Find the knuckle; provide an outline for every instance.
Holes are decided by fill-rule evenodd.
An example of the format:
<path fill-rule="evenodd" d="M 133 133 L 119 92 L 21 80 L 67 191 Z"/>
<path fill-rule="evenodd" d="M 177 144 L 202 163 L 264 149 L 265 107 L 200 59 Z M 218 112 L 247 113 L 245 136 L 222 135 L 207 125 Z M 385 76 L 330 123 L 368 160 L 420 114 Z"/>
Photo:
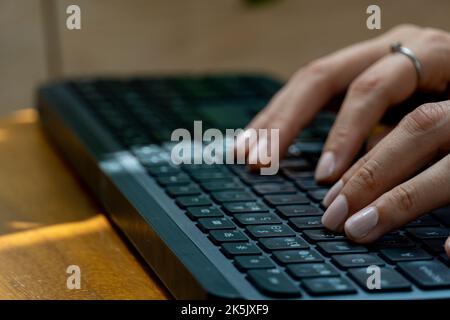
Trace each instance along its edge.
<path fill-rule="evenodd" d="M 377 183 L 377 171 L 381 168 L 377 161 L 372 159 L 366 162 L 357 172 L 351 184 L 358 190 L 365 190 L 372 191 L 376 189 Z"/>
<path fill-rule="evenodd" d="M 425 43 L 430 46 L 437 45 L 441 45 L 444 43 L 449 43 L 450 41 L 450 35 L 446 32 L 445 31 L 433 28 L 428 27 L 423 30 L 422 36 L 424 40 Z"/>
<path fill-rule="evenodd" d="M 342 177 L 342 181 L 343 179 L 344 183 L 348 182 L 351 178 L 357 171 L 359 169 L 355 169 L 357 168 L 360 168 L 364 166 L 369 160 L 370 159 L 370 155 L 366 153 L 366 154 L 363 155 L 355 164 L 356 168 L 351 167 Z"/>
<path fill-rule="evenodd" d="M 302 73 L 308 77 L 312 77 L 313 79 L 317 79 L 321 81 L 329 80 L 330 79 L 332 67 L 328 61 L 327 59 L 321 58 L 310 63 L 304 68 Z"/>
<path fill-rule="evenodd" d="M 340 122 L 336 122 L 333 126 L 327 142 L 325 148 L 330 150 L 331 151 L 336 151 L 339 149 L 348 142 L 349 134 L 350 134 L 348 126 L 338 123 Z"/>
<path fill-rule="evenodd" d="M 371 76 L 367 76 L 361 77 L 357 79 L 350 85 L 349 90 L 350 94 L 353 94 L 358 96 L 372 94 L 377 91 L 382 87 L 383 79 L 383 78 L 377 75 L 369 75 Z"/>
<path fill-rule="evenodd" d="M 397 35 L 398 34 L 407 34 L 411 33 L 418 32 L 421 28 L 413 24 L 404 23 L 399 25 L 398 25 L 389 30 L 391 34 L 393 34 Z"/>
<path fill-rule="evenodd" d="M 405 212 L 411 211 L 411 209 L 415 206 L 416 202 L 416 197 L 417 199 L 416 193 L 412 187 L 408 186 L 400 185 L 393 189 L 390 196 L 390 200 L 393 206 L 399 209 L 400 211 Z"/>
<path fill-rule="evenodd" d="M 403 119 L 401 123 L 402 127 L 410 133 L 414 134 L 426 132 L 432 129 L 441 121 L 445 118 L 450 109 L 448 105 L 443 103 L 429 103 L 420 106 L 410 113 Z"/>

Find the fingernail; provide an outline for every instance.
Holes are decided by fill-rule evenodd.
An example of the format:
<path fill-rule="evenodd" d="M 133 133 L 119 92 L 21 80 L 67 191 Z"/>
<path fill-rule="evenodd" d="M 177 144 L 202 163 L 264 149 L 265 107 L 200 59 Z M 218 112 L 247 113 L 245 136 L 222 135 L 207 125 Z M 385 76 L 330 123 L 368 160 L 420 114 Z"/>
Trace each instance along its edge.
<path fill-rule="evenodd" d="M 345 230 L 351 237 L 355 239 L 359 239 L 364 237 L 369 234 L 378 223 L 379 216 L 378 211 L 376 207 L 369 207 L 364 209 L 350 217 L 345 224 Z"/>
<path fill-rule="evenodd" d="M 321 220 L 323 225 L 329 229 L 334 231 L 338 231 L 339 227 L 344 223 L 347 217 L 348 213 L 348 205 L 346 197 L 343 195 L 339 195 L 331 204 L 325 212 Z"/>
<path fill-rule="evenodd" d="M 324 180 L 331 176 L 335 168 L 335 157 L 333 153 L 329 151 L 326 151 L 321 157 L 318 163 L 318 165 L 316 169 L 315 176 L 316 180 L 320 180 L 318 181 Z"/>
<path fill-rule="evenodd" d="M 322 202 L 325 207 L 328 207 L 336 197 L 342 189 L 344 185 L 343 180 L 341 179 L 336 183 L 332 186 L 332 187 L 327 193 Z"/>
<path fill-rule="evenodd" d="M 448 256 L 450 257 L 450 237 L 446 242 L 446 251 Z"/>

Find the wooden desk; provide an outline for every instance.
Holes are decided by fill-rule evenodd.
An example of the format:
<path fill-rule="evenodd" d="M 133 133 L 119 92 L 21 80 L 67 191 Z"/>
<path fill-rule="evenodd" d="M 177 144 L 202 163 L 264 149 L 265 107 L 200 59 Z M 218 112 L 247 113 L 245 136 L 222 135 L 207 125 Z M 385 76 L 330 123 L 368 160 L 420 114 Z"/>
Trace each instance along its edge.
<path fill-rule="evenodd" d="M 0 299 L 163 299 L 169 296 L 155 275 L 140 262 L 137 257 L 113 228 L 98 206 L 83 188 L 70 169 L 55 152 L 41 131 L 36 114 L 33 109 L 27 109 L 0 120 Z M 67 277 L 66 269 L 70 265 L 78 265 L 81 270 L 81 289 L 68 290 L 66 285 Z"/>

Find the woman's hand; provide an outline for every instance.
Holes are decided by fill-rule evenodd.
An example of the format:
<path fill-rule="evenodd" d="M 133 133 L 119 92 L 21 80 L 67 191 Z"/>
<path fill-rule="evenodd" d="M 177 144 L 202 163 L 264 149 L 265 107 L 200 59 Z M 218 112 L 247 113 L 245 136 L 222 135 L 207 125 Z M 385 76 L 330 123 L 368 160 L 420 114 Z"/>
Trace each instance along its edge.
<path fill-rule="evenodd" d="M 330 204 L 322 219 L 323 224 L 330 229 L 337 231 L 345 230 L 348 237 L 357 242 L 366 243 L 375 240 L 385 233 L 397 228 L 436 208 L 450 203 L 450 101 L 426 104 L 421 106 L 406 116 L 393 131 L 389 134 L 361 159 L 353 165 L 331 189 L 324 201 L 325 205 Z M 450 237 L 445 244 L 447 253 L 450 257 Z M 420 169 L 424 169 L 420 173 L 416 174 Z M 432 165 L 428 166 L 433 161 Z"/>
<path fill-rule="evenodd" d="M 274 128 L 280 130 L 280 155 L 284 154 L 291 142 L 325 104 L 335 95 L 347 89 L 346 96 L 325 145 L 315 173 L 317 181 L 328 183 L 337 181 L 325 199 L 324 204 L 329 207 L 323 217 L 323 225 L 338 232 L 344 230 L 351 239 L 358 242 L 369 242 L 435 208 L 450 203 L 450 103 L 428 104 L 420 107 L 409 115 L 364 157 L 349 169 L 363 143 L 388 108 L 404 101 L 417 90 L 438 92 L 446 90 L 450 81 L 450 34 L 440 30 L 404 25 L 395 28 L 380 37 L 346 48 L 316 61 L 298 71 L 264 110 L 257 115 L 247 128 Z M 419 79 L 411 59 L 401 54 L 390 54 L 390 45 L 397 42 L 410 49 L 421 63 L 423 70 Z M 247 146 L 238 139 L 237 147 L 252 155 L 256 150 L 257 144 Z M 441 159 L 417 175 L 417 171 L 433 161 L 440 155 Z M 446 244 L 447 252 L 450 256 L 450 239 Z"/>
<path fill-rule="evenodd" d="M 279 129 L 280 143 L 280 156 L 284 155 L 292 140 L 298 135 L 299 131 L 309 123 L 320 109 L 335 95 L 348 89 L 346 97 L 325 145 L 323 153 L 316 170 L 316 180 L 329 183 L 338 180 L 353 161 L 360 148 L 372 129 L 389 107 L 405 100 L 418 89 L 430 91 L 444 91 L 450 78 L 450 34 L 440 30 L 404 25 L 395 28 L 381 36 L 346 48 L 315 61 L 298 71 L 281 91 L 274 97 L 269 105 L 254 118 L 247 128 L 272 128 Z M 413 51 L 422 64 L 423 72 L 420 85 L 418 84 L 416 71 L 410 59 L 403 55 L 390 53 L 390 45 L 399 42 Z M 256 144 L 247 146 L 245 140 L 238 138 L 236 148 L 247 154 L 255 154 Z"/>

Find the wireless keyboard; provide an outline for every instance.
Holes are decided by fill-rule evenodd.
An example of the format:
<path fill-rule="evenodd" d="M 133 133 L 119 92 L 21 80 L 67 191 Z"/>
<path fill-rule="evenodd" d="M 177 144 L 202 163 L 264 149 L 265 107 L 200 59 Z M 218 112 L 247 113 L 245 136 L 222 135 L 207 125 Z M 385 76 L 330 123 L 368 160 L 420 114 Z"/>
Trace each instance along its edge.
<path fill-rule="evenodd" d="M 81 79 L 47 85 L 38 91 L 38 108 L 43 126 L 51 139 L 86 183 L 120 229 L 176 298 L 313 299 L 409 299 L 450 298 L 450 262 L 444 252 L 443 242 L 450 234 L 450 207 L 439 209 L 410 223 L 402 229 L 386 235 L 373 244 L 365 246 L 349 242 L 344 235 L 327 231 L 321 224 L 322 207 L 321 202 L 328 189 L 314 182 L 313 170 L 334 117 L 333 113 L 321 113 L 290 147 L 277 175 L 265 176 L 250 172 L 242 165 L 172 165 L 170 160 L 171 132 L 178 128 L 192 129 L 194 120 L 203 120 L 203 128 L 243 128 L 280 88 L 281 82 L 259 75 L 234 75 L 172 76 L 125 79 Z M 378 266 L 381 271 L 381 289 L 369 289 L 367 285 L 367 266 Z"/>

